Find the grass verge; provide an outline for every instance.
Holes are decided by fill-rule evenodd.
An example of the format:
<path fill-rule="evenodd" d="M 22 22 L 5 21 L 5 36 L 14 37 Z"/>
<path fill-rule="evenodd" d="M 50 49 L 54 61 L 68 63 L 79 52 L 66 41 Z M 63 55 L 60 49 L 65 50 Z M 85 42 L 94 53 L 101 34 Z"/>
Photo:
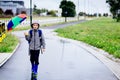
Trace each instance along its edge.
<path fill-rule="evenodd" d="M 60 23 L 56 23 L 44 24 L 40 26 L 42 28 L 52 26 L 60 24 L 64 24 L 66 22 L 58 22 Z M 31 27 L 30 26 L 27 26 L 23 27 L 18 27 L 12 30 L 15 31 L 19 31 L 31 29 Z"/>
<path fill-rule="evenodd" d="M 14 50 L 17 45 L 19 41 L 17 37 L 11 34 L 7 34 L 6 38 L 0 43 L 0 53 L 10 53 Z"/>
<path fill-rule="evenodd" d="M 19 31 L 26 30 L 30 29 L 30 26 L 27 26 L 23 27 L 18 27 L 12 30 L 15 31 Z"/>
<path fill-rule="evenodd" d="M 120 58 L 120 23 L 114 21 L 113 19 L 109 18 L 98 18 L 98 19 L 86 22 L 72 26 L 67 27 L 62 29 L 57 29 L 56 32 L 58 32 L 58 35 L 63 37 L 70 38 L 76 40 L 82 41 L 89 44 L 101 49 L 102 49 L 113 55 L 115 57 Z"/>

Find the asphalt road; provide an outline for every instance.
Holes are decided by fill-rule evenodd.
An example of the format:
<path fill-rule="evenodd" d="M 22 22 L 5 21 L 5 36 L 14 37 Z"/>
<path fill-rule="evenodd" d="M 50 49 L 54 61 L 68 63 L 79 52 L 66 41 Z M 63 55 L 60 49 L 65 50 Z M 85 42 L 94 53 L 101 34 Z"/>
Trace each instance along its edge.
<path fill-rule="evenodd" d="M 62 28 L 72 25 L 84 22 L 87 20 L 79 20 L 81 21 L 72 22 L 68 22 L 63 24 L 59 24 L 54 26 L 45 27 L 44 29 L 55 29 Z"/>
<path fill-rule="evenodd" d="M 44 34 L 46 39 L 46 51 L 44 54 L 40 55 L 40 62 L 38 74 L 38 80 L 117 80 L 117 79 L 111 71 L 100 61 L 99 60 L 84 49 L 77 45 L 65 40 L 59 39 L 52 34 L 52 29 L 56 29 L 54 25 L 51 29 L 43 29 Z M 20 46 L 15 53 L 3 66 L 3 67 L 0 68 L 0 80 L 30 80 L 31 76 L 31 67 L 29 59 L 28 50 L 28 44 L 24 37 L 24 32 L 26 31 L 19 31 L 13 33 L 18 36 L 20 40 L 21 43 Z"/>

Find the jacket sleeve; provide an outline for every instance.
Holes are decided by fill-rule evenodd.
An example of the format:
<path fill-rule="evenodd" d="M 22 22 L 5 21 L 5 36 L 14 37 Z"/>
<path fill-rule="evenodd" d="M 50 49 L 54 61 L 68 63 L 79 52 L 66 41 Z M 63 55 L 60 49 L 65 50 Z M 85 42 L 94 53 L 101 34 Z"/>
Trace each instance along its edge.
<path fill-rule="evenodd" d="M 46 43 L 45 45 L 45 39 L 43 33 L 41 36 L 41 45 L 44 50 L 45 48 Z"/>
<path fill-rule="evenodd" d="M 31 40 L 30 35 L 30 31 L 28 35 L 25 35 L 25 39 L 28 41 L 30 41 Z"/>

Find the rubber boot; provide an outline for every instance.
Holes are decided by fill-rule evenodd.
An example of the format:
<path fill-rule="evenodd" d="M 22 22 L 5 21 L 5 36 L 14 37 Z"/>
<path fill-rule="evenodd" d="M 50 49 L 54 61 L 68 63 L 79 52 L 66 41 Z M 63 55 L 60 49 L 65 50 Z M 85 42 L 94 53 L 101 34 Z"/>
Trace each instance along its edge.
<path fill-rule="evenodd" d="M 35 73 L 35 66 L 36 65 L 32 64 L 32 73 Z"/>
<path fill-rule="evenodd" d="M 32 65 L 31 72 L 32 70 L 31 76 L 31 80 L 34 80 L 35 74 L 35 64 L 30 64 Z"/>
<path fill-rule="evenodd" d="M 35 65 L 34 68 L 35 74 L 35 78 L 37 78 L 37 75 L 38 65 Z"/>
<path fill-rule="evenodd" d="M 35 73 L 37 73 L 38 67 L 38 65 L 35 65 L 34 68 Z"/>

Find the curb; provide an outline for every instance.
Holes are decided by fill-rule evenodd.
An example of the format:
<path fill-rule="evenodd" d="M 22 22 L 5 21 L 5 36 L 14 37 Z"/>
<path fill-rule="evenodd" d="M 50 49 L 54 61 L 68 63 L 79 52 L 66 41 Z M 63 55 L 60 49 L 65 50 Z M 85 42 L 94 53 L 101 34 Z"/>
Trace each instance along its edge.
<path fill-rule="evenodd" d="M 112 71 L 112 72 L 118 79 L 119 80 L 120 80 L 120 63 L 116 62 L 108 57 L 106 55 L 110 54 L 101 49 L 99 49 L 95 47 L 80 41 L 70 39 L 66 38 L 60 37 L 55 34 L 55 36 L 59 38 L 60 39 L 66 40 L 71 42 L 79 46 L 85 50 L 87 51 L 98 59 L 104 64 L 105 64 L 107 68 L 111 71 Z"/>
<path fill-rule="evenodd" d="M 7 54 L 6 58 L 5 56 L 4 58 L 0 63 L 0 67 L 2 67 L 12 56 L 16 51 L 20 45 L 20 43 L 18 43 L 16 47 L 13 51 L 12 53 L 3 53 L 3 55 Z"/>

